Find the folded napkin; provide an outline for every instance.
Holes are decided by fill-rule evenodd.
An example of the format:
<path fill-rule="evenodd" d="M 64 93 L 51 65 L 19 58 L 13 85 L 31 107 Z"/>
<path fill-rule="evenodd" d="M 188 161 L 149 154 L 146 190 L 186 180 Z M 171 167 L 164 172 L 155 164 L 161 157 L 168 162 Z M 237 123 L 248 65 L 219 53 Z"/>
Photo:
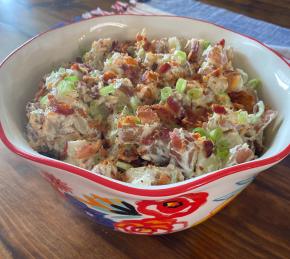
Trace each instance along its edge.
<path fill-rule="evenodd" d="M 174 0 L 166 0 L 166 5 L 164 0 L 150 0 L 147 4 L 130 1 L 130 3 L 124 3 L 120 1 L 116 1 L 112 6 L 112 11 L 105 11 L 99 8 L 99 7 L 91 11 L 85 13 L 80 17 L 75 18 L 78 19 L 87 19 L 92 17 L 113 14 L 130 14 L 155 15 L 159 14 L 166 15 L 179 15 L 206 20 L 233 30 L 253 37 L 263 42 L 279 53 L 290 63 L 290 30 L 286 28 L 255 19 L 228 11 L 224 9 L 215 7 L 195 1 L 189 0 L 182 0 L 178 1 Z"/>

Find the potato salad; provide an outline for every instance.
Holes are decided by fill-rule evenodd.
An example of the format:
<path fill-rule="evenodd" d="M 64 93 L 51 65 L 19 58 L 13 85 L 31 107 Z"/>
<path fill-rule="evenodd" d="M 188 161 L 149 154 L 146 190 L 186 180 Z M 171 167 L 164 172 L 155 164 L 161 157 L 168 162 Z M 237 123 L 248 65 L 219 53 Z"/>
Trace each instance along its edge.
<path fill-rule="evenodd" d="M 205 39 L 187 39 L 174 37 L 154 39 L 149 39 L 144 29 L 132 40 L 120 41 L 109 38 L 99 39 L 93 42 L 90 49 L 81 57 L 77 57 L 75 61 L 61 66 L 45 75 L 33 100 L 27 104 L 26 111 L 28 120 L 27 127 L 27 137 L 32 148 L 42 154 L 74 165 L 89 170 L 93 173 L 133 184 L 146 186 L 170 184 L 192 178 L 227 167 L 253 160 L 263 153 L 263 134 L 265 129 L 278 114 L 260 100 L 256 90 L 262 86 L 259 79 L 249 78 L 247 73 L 241 69 L 233 66 L 234 50 L 222 39 L 217 42 L 210 42 Z"/>

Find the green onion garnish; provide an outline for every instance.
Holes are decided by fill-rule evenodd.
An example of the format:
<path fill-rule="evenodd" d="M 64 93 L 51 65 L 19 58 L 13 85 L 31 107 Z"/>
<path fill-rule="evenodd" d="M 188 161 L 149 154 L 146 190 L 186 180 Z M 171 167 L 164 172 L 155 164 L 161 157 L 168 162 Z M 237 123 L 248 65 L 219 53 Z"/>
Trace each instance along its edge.
<path fill-rule="evenodd" d="M 175 58 L 181 63 L 185 63 L 187 59 L 187 56 L 185 52 L 180 50 L 176 50 L 173 55 L 174 55 Z"/>
<path fill-rule="evenodd" d="M 103 96 L 107 96 L 112 93 L 114 93 L 116 89 L 115 89 L 114 85 L 110 84 L 110 85 L 103 87 L 99 90 L 100 95 Z"/>
<path fill-rule="evenodd" d="M 195 133 L 199 133 L 202 137 L 207 137 L 208 135 L 205 129 L 204 129 L 200 127 L 193 129 L 194 134 Z"/>
<path fill-rule="evenodd" d="M 247 86 L 255 90 L 257 90 L 261 85 L 261 81 L 258 79 L 252 79 L 248 81 Z"/>
<path fill-rule="evenodd" d="M 203 40 L 202 45 L 203 50 L 206 50 L 209 46 L 211 43 L 209 41 L 205 40 Z"/>
<path fill-rule="evenodd" d="M 176 90 L 177 92 L 182 94 L 182 92 L 183 94 L 186 88 L 187 81 L 185 79 L 181 78 L 179 78 L 176 83 Z"/>
<path fill-rule="evenodd" d="M 248 122 L 248 115 L 247 111 L 238 111 L 237 118 L 238 125 L 239 124 L 247 124 Z"/>
<path fill-rule="evenodd" d="M 210 131 L 209 136 L 211 140 L 215 143 L 216 142 L 223 136 L 223 132 L 220 128 L 216 128 L 216 129 Z"/>
<path fill-rule="evenodd" d="M 46 106 L 48 104 L 49 100 L 47 95 L 43 96 L 40 98 L 40 105 L 42 106 Z"/>
<path fill-rule="evenodd" d="M 216 148 L 216 155 L 222 160 L 226 160 L 228 158 L 229 154 L 229 144 L 226 140 L 222 140 L 218 142 Z"/>
<path fill-rule="evenodd" d="M 68 95 L 73 91 L 76 89 L 76 83 L 77 83 L 79 79 L 75 76 L 69 76 L 71 77 L 67 77 L 58 83 L 57 87 L 58 91 L 58 93 L 60 96 L 64 96 Z"/>
<path fill-rule="evenodd" d="M 172 95 L 172 88 L 168 86 L 161 89 L 161 101 L 166 101 L 168 97 Z"/>
<path fill-rule="evenodd" d="M 194 88 L 190 89 L 187 93 L 187 94 L 190 98 L 191 99 L 195 99 L 193 100 L 198 99 L 202 96 L 202 94 L 203 92 L 201 88 Z"/>

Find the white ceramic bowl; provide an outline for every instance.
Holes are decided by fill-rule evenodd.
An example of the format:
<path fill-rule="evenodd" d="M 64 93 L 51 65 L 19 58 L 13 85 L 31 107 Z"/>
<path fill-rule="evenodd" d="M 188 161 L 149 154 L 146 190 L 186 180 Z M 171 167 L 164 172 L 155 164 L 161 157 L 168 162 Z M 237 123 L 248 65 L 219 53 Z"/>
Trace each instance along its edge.
<path fill-rule="evenodd" d="M 2 140 L 10 150 L 23 157 L 38 168 L 40 173 L 62 194 L 69 200 L 98 222 L 120 231 L 139 234 L 163 234 L 181 230 L 197 224 L 205 220 L 214 214 L 248 185 L 258 173 L 268 168 L 283 159 L 290 151 L 290 71 L 289 66 L 284 60 L 271 50 L 255 40 L 209 23 L 180 17 L 119 15 L 102 17 L 84 21 L 40 34 L 27 42 L 7 57 L 0 67 L 0 134 Z M 36 91 L 38 83 L 43 75 L 62 62 L 71 60 L 79 54 L 80 50 L 87 47 L 94 39 L 108 37 L 116 39 L 132 39 L 143 27 L 147 28 L 149 37 L 183 36 L 188 38 L 193 37 L 217 41 L 224 38 L 227 44 L 233 46 L 235 51 L 234 63 L 249 73 L 250 77 L 256 77 L 261 78 L 263 85 L 261 96 L 272 108 L 279 111 L 279 117 L 266 133 L 268 150 L 259 159 L 204 175 L 190 180 L 170 185 L 141 188 L 125 183 L 103 177 L 72 165 L 43 156 L 31 149 L 25 138 L 25 126 L 26 122 L 25 109 L 26 102 L 31 99 Z"/>

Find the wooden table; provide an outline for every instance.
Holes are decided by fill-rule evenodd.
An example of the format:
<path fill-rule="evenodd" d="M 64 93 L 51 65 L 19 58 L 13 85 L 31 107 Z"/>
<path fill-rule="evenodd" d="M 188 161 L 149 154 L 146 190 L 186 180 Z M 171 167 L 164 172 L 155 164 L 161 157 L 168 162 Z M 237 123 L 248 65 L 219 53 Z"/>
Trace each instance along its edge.
<path fill-rule="evenodd" d="M 111 231 L 93 223 L 82 214 L 68 204 L 38 175 L 18 157 L 14 155 L 0 144 L 0 258 L 130 258 L 262 258 L 290 258 L 290 157 L 258 176 L 252 184 L 227 207 L 214 217 L 198 226 L 182 232 L 164 236 L 148 237 L 128 235 Z M 5 56 L 8 52 L 26 39 L 64 19 L 69 20 L 76 15 L 93 8 L 98 4 L 106 7 L 110 6 L 110 1 L 97 3 L 89 0 L 83 1 L 23 1 L 2 1 L 0 7 L 0 59 Z"/>

